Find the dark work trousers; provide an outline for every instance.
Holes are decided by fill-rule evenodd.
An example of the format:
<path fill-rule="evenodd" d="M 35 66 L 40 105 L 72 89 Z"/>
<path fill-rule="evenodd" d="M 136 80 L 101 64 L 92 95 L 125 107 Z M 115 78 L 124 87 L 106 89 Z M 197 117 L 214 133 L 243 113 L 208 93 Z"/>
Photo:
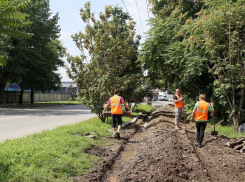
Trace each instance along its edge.
<path fill-rule="evenodd" d="M 112 127 L 115 128 L 116 126 L 116 124 L 121 125 L 122 125 L 122 114 L 111 114 L 112 118 Z"/>
<path fill-rule="evenodd" d="M 207 123 L 208 122 L 196 122 L 197 133 L 196 137 L 197 141 L 198 144 L 202 144 L 204 136 L 205 130 Z"/>

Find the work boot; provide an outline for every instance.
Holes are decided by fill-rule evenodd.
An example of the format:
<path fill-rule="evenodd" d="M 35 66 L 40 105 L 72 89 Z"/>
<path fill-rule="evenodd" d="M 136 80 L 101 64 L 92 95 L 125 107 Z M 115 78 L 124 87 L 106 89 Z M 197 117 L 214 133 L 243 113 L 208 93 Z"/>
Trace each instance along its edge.
<path fill-rule="evenodd" d="M 198 146 L 198 143 L 196 141 L 195 146 Z"/>

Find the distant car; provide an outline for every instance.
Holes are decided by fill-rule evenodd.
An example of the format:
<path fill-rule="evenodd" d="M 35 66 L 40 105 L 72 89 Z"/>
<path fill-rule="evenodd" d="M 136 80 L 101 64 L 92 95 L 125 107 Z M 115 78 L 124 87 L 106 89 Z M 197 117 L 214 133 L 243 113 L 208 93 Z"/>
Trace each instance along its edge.
<path fill-rule="evenodd" d="M 171 98 L 169 98 L 168 101 L 173 102 L 173 99 Z"/>
<path fill-rule="evenodd" d="M 166 96 L 164 95 L 158 95 L 158 100 L 163 101 L 165 100 Z"/>

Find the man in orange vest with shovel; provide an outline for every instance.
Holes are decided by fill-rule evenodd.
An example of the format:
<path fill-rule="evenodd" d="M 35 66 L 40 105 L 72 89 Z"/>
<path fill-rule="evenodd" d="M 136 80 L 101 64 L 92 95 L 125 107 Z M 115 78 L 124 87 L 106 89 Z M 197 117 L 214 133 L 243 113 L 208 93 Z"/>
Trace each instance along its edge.
<path fill-rule="evenodd" d="M 211 105 L 204 100 L 206 100 L 206 96 L 205 94 L 201 94 L 200 96 L 199 94 L 199 100 L 196 104 L 192 113 L 192 114 L 191 122 L 193 122 L 194 115 L 195 117 L 196 126 L 197 132 L 196 138 L 197 142 L 196 145 L 200 148 L 202 148 L 203 147 L 202 142 L 204 137 L 205 129 L 207 124 L 208 118 L 208 111 L 212 111 L 211 112 L 213 115 L 214 111 L 213 105 Z"/>
<path fill-rule="evenodd" d="M 121 104 L 125 104 L 124 105 L 128 110 L 132 112 L 130 108 L 128 106 L 124 101 L 122 97 L 119 96 L 119 91 L 120 90 L 116 89 L 114 91 L 114 96 L 110 98 L 108 103 L 106 107 L 104 108 L 103 112 L 107 110 L 107 109 L 111 104 L 111 112 L 112 120 L 113 136 L 111 137 L 115 138 L 117 135 L 117 138 L 120 138 L 120 132 L 122 125 L 122 116 L 123 112 L 121 106 Z M 115 129 L 116 131 L 115 127 L 118 122 L 118 129 L 116 133 Z M 117 123 L 115 122 L 117 121 Z M 131 116 L 131 113 L 130 114 Z"/>

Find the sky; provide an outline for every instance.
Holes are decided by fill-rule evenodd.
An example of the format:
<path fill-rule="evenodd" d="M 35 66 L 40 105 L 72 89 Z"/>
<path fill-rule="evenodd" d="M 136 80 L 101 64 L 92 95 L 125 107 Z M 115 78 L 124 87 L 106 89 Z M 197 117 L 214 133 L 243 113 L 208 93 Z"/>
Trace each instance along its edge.
<path fill-rule="evenodd" d="M 51 12 L 54 16 L 57 12 L 60 18 L 58 23 L 61 29 L 60 35 L 61 33 L 60 40 L 62 41 L 63 45 L 71 55 L 75 56 L 76 55 L 80 55 L 80 52 L 70 36 L 80 31 L 84 32 L 86 24 L 82 20 L 79 14 L 80 10 L 88 0 L 50 0 L 50 6 Z M 149 29 L 148 20 L 152 15 L 150 11 L 148 17 L 147 0 L 90 0 L 91 4 L 91 12 L 94 12 L 96 18 L 99 13 L 104 11 L 106 5 L 118 5 L 120 8 L 121 6 L 126 13 L 128 9 L 130 15 L 136 23 L 136 31 L 137 35 L 142 35 L 141 43 L 143 43 L 146 35 L 142 32 L 146 33 Z M 67 77 L 65 68 L 60 67 L 58 72 L 60 73 L 62 77 L 61 81 L 73 81 Z M 137 9 L 136 2 L 137 2 L 139 13 Z M 67 64 L 66 59 L 64 59 L 66 65 Z M 126 5 L 124 7 L 123 1 Z M 142 26 L 140 25 L 142 21 Z"/>

